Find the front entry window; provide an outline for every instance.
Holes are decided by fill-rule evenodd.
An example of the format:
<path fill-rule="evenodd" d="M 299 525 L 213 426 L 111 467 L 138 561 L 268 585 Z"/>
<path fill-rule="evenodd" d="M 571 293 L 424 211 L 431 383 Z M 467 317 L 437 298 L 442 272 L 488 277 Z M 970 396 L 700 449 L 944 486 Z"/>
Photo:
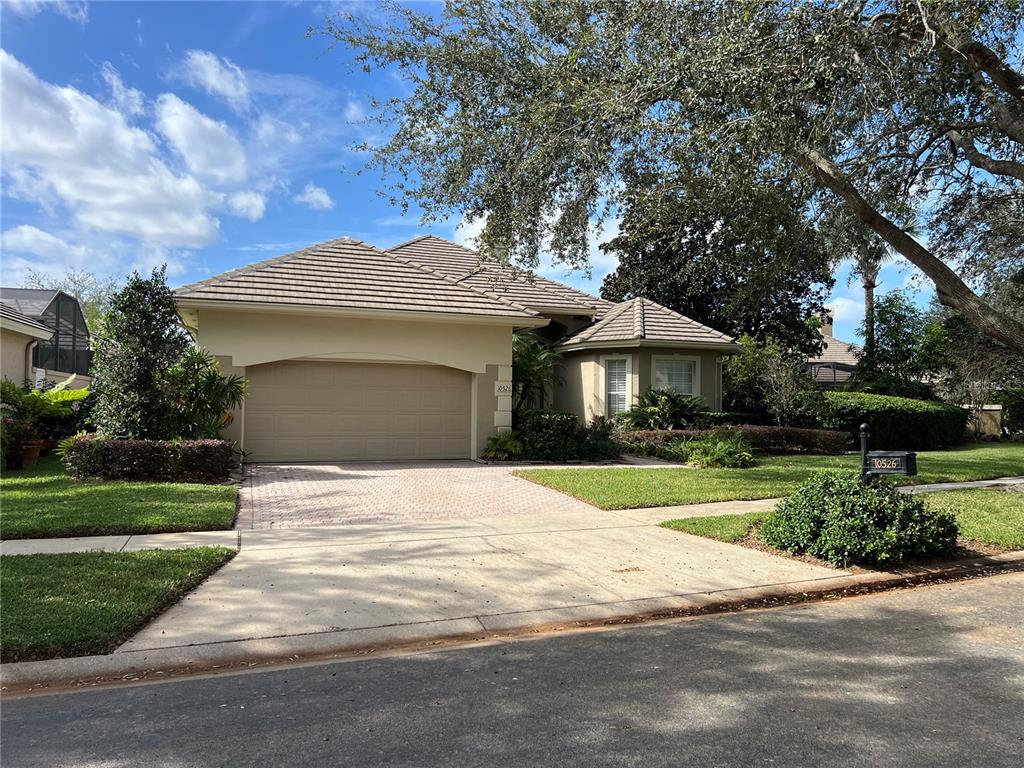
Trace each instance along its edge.
<path fill-rule="evenodd" d="M 656 359 L 654 366 L 654 389 L 661 389 L 670 388 L 682 394 L 690 395 L 694 394 L 695 364 L 693 360 Z"/>
<path fill-rule="evenodd" d="M 607 359 L 605 363 L 605 394 L 606 416 L 611 417 L 628 410 L 628 379 L 627 360 L 623 358 Z"/>

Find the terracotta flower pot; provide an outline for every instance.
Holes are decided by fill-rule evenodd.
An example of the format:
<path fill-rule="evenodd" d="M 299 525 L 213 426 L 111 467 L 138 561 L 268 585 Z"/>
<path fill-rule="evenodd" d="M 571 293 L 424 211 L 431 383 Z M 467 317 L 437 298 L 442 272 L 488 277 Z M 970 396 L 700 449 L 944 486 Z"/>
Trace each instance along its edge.
<path fill-rule="evenodd" d="M 36 465 L 43 445 L 43 440 L 28 440 L 20 443 L 12 448 L 9 452 L 7 462 L 10 469 L 30 469 Z"/>

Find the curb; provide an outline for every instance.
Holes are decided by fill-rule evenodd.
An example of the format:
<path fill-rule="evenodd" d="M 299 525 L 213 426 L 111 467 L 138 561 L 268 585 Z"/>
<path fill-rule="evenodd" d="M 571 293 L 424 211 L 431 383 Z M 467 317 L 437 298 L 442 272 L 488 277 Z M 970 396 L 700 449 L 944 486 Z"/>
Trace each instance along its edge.
<path fill-rule="evenodd" d="M 0 665 L 0 689 L 7 695 L 150 680 L 322 661 L 386 651 L 415 651 L 469 642 L 494 641 L 550 632 L 593 629 L 823 600 L 928 584 L 1024 570 L 1024 550 L 937 565 L 916 567 L 898 571 L 863 573 L 746 588 L 597 604 L 356 629 L 146 650 L 116 651 L 112 654 Z"/>

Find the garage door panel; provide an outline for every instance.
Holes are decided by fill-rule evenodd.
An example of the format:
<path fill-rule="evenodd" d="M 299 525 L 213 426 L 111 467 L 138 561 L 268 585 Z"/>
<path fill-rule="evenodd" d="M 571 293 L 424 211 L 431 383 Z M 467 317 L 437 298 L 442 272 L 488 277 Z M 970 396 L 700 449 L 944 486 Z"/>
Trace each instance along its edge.
<path fill-rule="evenodd" d="M 470 375 L 466 372 L 435 366 L 289 361 L 249 367 L 246 372 L 251 387 L 245 405 L 245 445 L 255 461 L 316 461 L 468 458 L 470 449 Z"/>

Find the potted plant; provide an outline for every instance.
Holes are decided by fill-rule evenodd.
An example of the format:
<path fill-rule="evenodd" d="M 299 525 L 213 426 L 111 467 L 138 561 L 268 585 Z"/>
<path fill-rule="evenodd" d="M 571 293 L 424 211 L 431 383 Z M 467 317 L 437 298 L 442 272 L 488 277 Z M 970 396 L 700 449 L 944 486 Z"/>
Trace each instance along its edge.
<path fill-rule="evenodd" d="M 44 442 L 39 437 L 34 424 L 32 420 L 10 416 L 4 419 L 4 430 L 6 434 L 6 448 L 5 452 L 7 468 L 12 469 L 28 469 L 34 467 L 38 460 Z"/>

